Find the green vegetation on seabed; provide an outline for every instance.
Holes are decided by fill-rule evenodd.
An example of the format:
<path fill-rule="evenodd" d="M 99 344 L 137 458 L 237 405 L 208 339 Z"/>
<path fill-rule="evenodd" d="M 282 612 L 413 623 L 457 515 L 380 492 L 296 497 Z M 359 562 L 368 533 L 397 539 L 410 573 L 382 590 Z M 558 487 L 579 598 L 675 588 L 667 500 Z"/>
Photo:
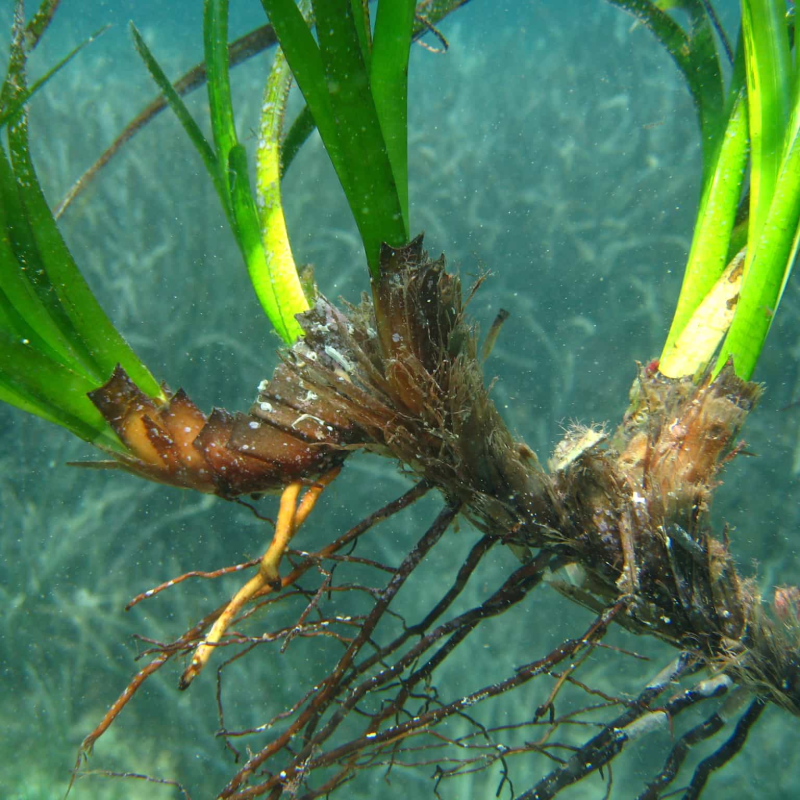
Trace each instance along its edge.
<path fill-rule="evenodd" d="M 581 23 L 598 36 L 597 51 L 575 49 L 575 21 L 550 19 L 546 37 L 535 38 L 545 22 L 532 9 L 523 24 L 530 38 L 519 42 L 519 20 L 485 31 L 477 4 L 443 28 L 454 46 L 446 57 L 414 52 L 426 79 L 412 74 L 410 216 L 428 231 L 427 241 L 472 272 L 478 259 L 496 273 L 471 308 L 487 325 L 500 304 L 513 312 L 490 362 L 501 378 L 494 395 L 529 441 L 545 453 L 560 421 L 573 416 L 615 418 L 633 359 L 659 352 L 691 221 L 689 205 L 696 195 L 700 156 L 694 145 L 676 153 L 674 142 L 695 142 L 691 107 L 668 61 L 642 29 L 629 32 L 630 20 L 599 7 Z M 262 529 L 231 507 L 134 484 L 133 478 L 51 470 L 79 452 L 59 432 L 6 411 L 3 489 L 3 533 L 4 606 L 9 609 L 2 644 L 15 687 L 7 749 L 45 735 L 71 746 L 102 713 L 132 670 L 124 649 L 115 649 L 131 628 L 115 611 L 136 592 L 198 564 L 210 569 L 260 545 Z M 224 220 L 209 216 L 212 203 L 193 166 L 164 178 L 164 153 L 181 162 L 186 145 L 173 121 L 161 120 L 150 146 L 137 143 L 64 227 L 69 246 L 110 314 L 154 374 L 184 386 L 203 403 L 242 407 L 243 390 L 271 371 L 265 363 L 278 343 L 252 325 L 259 316 L 235 263 L 230 240 L 217 233 Z M 750 446 L 765 458 L 736 467 L 747 491 L 719 513 L 741 524 L 736 543 L 739 559 L 761 558 L 760 583 L 790 582 L 797 571 L 790 538 L 797 525 L 795 504 L 775 501 L 791 492 L 797 418 L 776 411 L 794 399 L 797 297 L 790 284 L 759 376 L 771 385 L 768 400 L 748 426 Z M 284 193 L 299 262 L 314 261 L 325 294 L 354 293 L 363 283 L 363 258 L 318 149 L 303 158 Z M 84 61 L 57 77 L 32 106 L 32 131 L 63 130 L 58 145 L 33 156 L 50 196 L 58 197 L 74 174 L 74 155 L 84 165 L 120 126 L 131 108 L 114 108 L 114 69 L 108 75 L 108 130 L 96 130 L 98 145 L 85 149 L 93 127 L 105 124 L 90 112 L 77 115 L 68 95 L 90 105 Z M 127 717 L 141 732 L 163 725 L 162 737 L 172 738 L 161 714 L 166 702 L 186 732 L 181 747 L 160 753 L 156 738 L 135 735 L 132 758 L 114 756 L 116 767 L 163 775 L 188 774 L 198 738 L 215 727 L 212 697 L 159 700 L 158 689 Z M 329 500 L 329 529 L 342 529 L 378 504 L 375 491 L 397 494 L 406 483 L 390 469 L 377 487 L 372 464 L 352 460 Z M 775 712 L 759 735 L 758 754 L 742 756 L 723 780 L 760 773 L 778 797 L 790 790 L 792 770 L 776 780 L 767 765 L 792 757 L 780 744 L 793 728 Z M 583 615 L 540 594 L 516 617 L 521 625 L 556 607 L 565 626 L 541 633 L 541 651 L 584 623 Z M 606 687 L 614 668 L 628 670 L 616 687 L 629 691 L 655 669 L 620 660 L 620 664 L 599 663 L 582 673 L 586 681 Z M 373 543 L 377 557 L 395 564 L 416 535 L 414 520 L 404 520 Z M 223 599 L 233 587 L 213 585 L 168 598 L 170 612 L 183 621 L 197 617 L 208 592 Z M 40 774 L 43 796 L 52 790 L 54 760 L 5 766 L 15 786 L 25 778 L 32 794 Z M 499 635 L 487 638 L 479 670 L 490 671 L 498 651 L 516 665 L 531 657 L 528 647 Z M 307 677 L 290 650 L 268 669 L 273 692 Z M 81 780 L 78 796 L 132 796 L 136 783 Z M 165 195 L 164 182 L 180 183 L 188 211 L 183 225 L 173 225 L 175 199 Z M 170 638 L 163 612 L 138 612 L 154 638 Z M 228 770 L 221 755 L 203 746 L 217 784 Z M 241 78 L 250 98 L 260 96 L 261 70 L 253 69 Z M 508 570 L 506 555 L 498 552 L 487 582 Z M 495 790 L 496 776 L 474 778 L 473 791 Z M 604 39 L 635 48 L 622 54 L 600 51 Z M 525 699 L 533 709 L 548 695 L 544 684 Z M 470 683 L 465 662 L 446 679 Z M 658 81 L 658 91 L 636 83 L 635 73 Z M 242 724 L 258 725 L 264 709 L 253 709 Z M 500 88 L 485 81 L 486 73 L 507 75 Z M 616 785 L 638 785 L 633 774 L 615 776 Z M 110 46 L 102 40 L 92 48 L 100 59 Z M 333 263 L 347 266 L 337 277 L 325 273 Z M 428 175 L 414 175 L 416 162 L 429 164 Z M 31 471 L 17 474 L 21 452 Z M 501 169 L 492 153 L 509 153 Z M 424 780 L 400 773 L 392 782 Z M 257 126 L 257 108 L 242 111 Z M 150 88 L 143 79 L 138 89 L 144 101 Z M 263 664 L 252 663 L 248 674 L 259 675 Z M 45 671 L 55 652 L 58 668 Z M 453 548 L 469 547 L 462 534 Z"/>

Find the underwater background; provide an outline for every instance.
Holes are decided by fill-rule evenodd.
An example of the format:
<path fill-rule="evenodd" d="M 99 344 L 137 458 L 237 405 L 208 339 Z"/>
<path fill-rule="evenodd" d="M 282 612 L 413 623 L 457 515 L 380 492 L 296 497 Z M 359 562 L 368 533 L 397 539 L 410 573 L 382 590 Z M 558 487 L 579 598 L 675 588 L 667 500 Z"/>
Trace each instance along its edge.
<path fill-rule="evenodd" d="M 412 48 L 410 103 L 411 218 L 433 255 L 442 251 L 467 284 L 484 270 L 492 273 L 469 307 L 485 331 L 501 306 L 512 312 L 487 365 L 487 379 L 498 376 L 492 395 L 511 426 L 544 460 L 569 421 L 618 423 L 638 362 L 658 356 L 671 317 L 688 251 L 699 186 L 699 137 L 691 98 L 671 60 L 648 32 L 602 0 L 473 1 L 440 25 L 451 46 L 445 55 Z M 65 462 L 96 457 L 91 448 L 41 420 L 0 406 L 0 797 L 27 800 L 64 796 L 78 746 L 137 670 L 135 633 L 170 641 L 236 590 L 237 578 L 177 586 L 126 614 L 123 606 L 137 594 L 191 569 L 210 570 L 260 555 L 269 534 L 243 507 L 114 474 L 72 469 Z M 163 113 L 123 149 L 61 221 L 68 244 L 111 318 L 157 377 L 186 391 L 202 408 L 246 409 L 275 364 L 279 340 L 268 328 L 201 162 L 170 113 Z M 37 75 L 107 22 L 113 27 L 54 79 L 31 104 L 31 129 L 38 172 L 52 206 L 156 92 L 126 30 L 131 18 L 173 79 L 202 59 L 202 2 L 65 0 L 29 69 Z M 764 589 L 800 580 L 800 407 L 781 410 L 800 397 L 800 293 L 791 280 L 756 376 L 768 389 L 744 433 L 752 457 L 734 461 L 715 500 L 716 525 L 726 523 L 741 570 Z M 213 735 L 218 728 L 213 668 L 183 695 L 175 689 L 180 665 L 173 664 L 148 683 L 99 743 L 88 766 L 179 780 L 195 799 L 213 797 L 234 770 L 232 756 Z M 289 228 L 298 262 L 313 264 L 322 293 L 356 302 L 368 282 L 358 235 L 320 142 L 314 135 L 289 172 L 283 187 Z M 592 616 L 543 587 L 466 644 L 435 682 L 442 697 L 457 697 L 547 653 L 556 643 L 585 629 Z M 231 728 L 257 725 L 276 713 L 321 672 L 328 654 L 315 652 L 313 642 L 257 651 L 232 669 L 226 683 L 226 711 Z M 708 796 L 776 798 L 794 795 L 800 783 L 797 720 L 769 707 L 742 754 L 710 782 Z M 314 550 L 411 486 L 409 478 L 376 457 L 352 457 L 295 544 Z M 650 657 L 647 663 L 599 649 L 577 675 L 581 681 L 607 692 L 635 694 L 674 654 L 667 646 L 616 631 L 606 640 Z M 435 601 L 478 535 L 463 523 L 397 600 L 399 611 L 413 621 Z M 397 564 L 436 513 L 441 501 L 431 497 L 371 533 L 359 555 Z M 662 732 L 629 749 L 614 765 L 613 798 L 634 797 L 662 763 L 671 738 Z M 364 772 L 340 797 L 433 796 L 433 766 L 423 769 Z M 239 134 L 251 148 L 270 56 L 266 53 L 233 70 Z M 180 796 L 170 786 L 89 776 L 72 787 L 75 800 Z M 518 720 L 543 702 L 553 685 L 544 677 L 476 713 L 486 726 Z M 489 770 L 440 784 L 441 798 L 494 797 L 501 776 Z M 480 602 L 514 568 L 514 557 L 497 547 L 464 604 Z M 231 38 L 265 22 L 258 1 L 231 2 Z M 551 766 L 544 758 L 528 754 L 513 764 L 514 788 L 521 793 Z M 566 798 L 601 798 L 606 784 L 594 775 L 561 795 Z M 737 3 L 716 3 L 731 38 L 735 37 Z M 3 58 L 14 4 L 0 0 Z M 198 119 L 207 118 L 202 89 L 188 103 Z M 277 625 L 265 615 L 250 622 L 250 633 Z M 680 719 L 681 731 L 710 711 Z M 259 506 L 269 516 L 276 500 L 267 497 Z M 688 764 L 711 751 L 700 747 Z"/>

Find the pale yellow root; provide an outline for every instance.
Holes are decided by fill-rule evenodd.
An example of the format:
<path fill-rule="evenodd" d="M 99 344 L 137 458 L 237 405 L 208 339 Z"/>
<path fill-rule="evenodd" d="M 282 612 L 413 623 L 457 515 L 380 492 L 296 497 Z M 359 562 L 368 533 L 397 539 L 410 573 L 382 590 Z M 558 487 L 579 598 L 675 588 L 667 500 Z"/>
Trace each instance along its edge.
<path fill-rule="evenodd" d="M 186 689 L 208 662 L 212 652 L 238 613 L 256 594 L 267 586 L 276 591 L 281 588 L 279 569 L 281 560 L 292 538 L 310 513 L 326 485 L 335 478 L 340 469 L 336 468 L 322 477 L 306 491 L 299 505 L 297 501 L 303 483 L 297 481 L 288 485 L 281 496 L 278 516 L 272 540 L 261 561 L 258 573 L 239 589 L 223 612 L 217 619 L 206 637 L 196 648 L 190 664 L 181 676 L 179 688 Z"/>

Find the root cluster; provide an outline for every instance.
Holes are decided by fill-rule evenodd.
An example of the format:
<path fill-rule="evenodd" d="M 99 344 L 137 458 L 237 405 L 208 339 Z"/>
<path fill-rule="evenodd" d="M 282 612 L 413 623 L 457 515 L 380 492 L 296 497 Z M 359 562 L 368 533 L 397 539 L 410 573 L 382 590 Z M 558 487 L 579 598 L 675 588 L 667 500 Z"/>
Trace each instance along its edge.
<path fill-rule="evenodd" d="M 501 749 L 456 759 L 456 766 L 440 766 L 435 753 L 440 746 L 466 747 L 436 728 L 449 717 L 469 718 L 469 707 L 511 691 L 544 673 L 559 676 L 552 698 L 523 725 L 547 725 L 549 732 L 517 751 L 544 754 L 562 765 L 521 797 L 549 797 L 613 758 L 629 740 L 668 722 L 685 708 L 731 691 L 731 715 L 749 698 L 751 705 L 739 721 L 743 731 L 719 749 L 717 761 L 695 775 L 698 794 L 709 774 L 734 756 L 767 701 L 800 714 L 800 648 L 796 620 L 777 620 L 765 612 L 753 584 L 737 575 L 726 534 L 714 536 L 708 525 L 709 506 L 723 465 L 738 453 L 737 435 L 760 394 L 759 386 L 739 380 L 731 368 L 698 381 L 666 379 L 654 366 L 638 371 L 625 417 L 613 436 L 600 428 L 571 427 L 544 468 L 532 450 L 508 431 L 485 386 L 477 334 L 466 318 L 459 277 L 446 273 L 443 259 L 428 260 L 420 237 L 403 249 L 383 248 L 381 278 L 373 284 L 372 299 L 341 311 L 323 297 L 300 320 L 306 336 L 290 350 L 246 416 L 212 415 L 214 438 L 200 426 L 195 445 L 214 441 L 216 463 L 264 465 L 245 470 L 240 489 L 230 474 L 210 482 L 222 496 L 278 489 L 281 473 L 310 485 L 356 451 L 367 450 L 394 459 L 418 479 L 416 490 L 315 554 L 302 553 L 289 574 L 266 583 L 248 599 L 258 606 L 292 595 L 300 576 L 313 569 L 324 576 L 319 590 L 304 594 L 306 606 L 295 626 L 252 639 L 219 631 L 213 649 L 243 644 L 246 650 L 295 637 L 335 637 L 344 648 L 334 668 L 288 710 L 257 729 L 223 736 L 276 734 L 251 755 L 219 796 L 240 798 L 290 793 L 309 798 L 328 793 L 365 767 L 398 763 L 437 764 L 439 780 L 499 763 L 507 781 L 509 753 Z M 569 598 L 597 612 L 594 623 L 581 634 L 469 695 L 445 702 L 428 692 L 437 669 L 479 626 L 512 608 L 545 579 Z M 668 642 L 681 652 L 675 665 L 649 683 L 634 701 L 585 690 L 625 710 L 565 762 L 547 740 L 568 719 L 555 716 L 553 700 L 612 623 Z M 323 611 L 323 595 L 335 589 L 327 562 L 359 562 L 346 549 L 378 521 L 433 488 L 444 497 L 444 509 L 399 566 L 368 565 L 391 574 L 383 589 L 351 585 L 341 589 L 371 594 L 370 611 L 356 618 Z M 375 634 L 395 597 L 459 514 L 469 519 L 483 535 L 466 560 L 444 579 L 450 586 L 426 616 L 386 642 Z M 513 548 L 521 565 L 482 604 L 447 618 L 487 551 L 500 544 Z M 226 610 L 223 605 L 176 642 L 156 646 L 154 664 L 208 645 L 203 635 Z M 689 746 L 721 728 L 717 721 L 678 744 L 644 796 L 655 797 L 675 776 Z M 677 697 L 659 711 L 652 705 L 674 680 L 706 668 L 712 682 Z M 493 733 L 474 722 L 473 735 L 493 741 Z M 122 415 L 116 402 L 118 430 L 130 430 Z M 106 728 L 101 725 L 86 742 L 89 747 Z"/>

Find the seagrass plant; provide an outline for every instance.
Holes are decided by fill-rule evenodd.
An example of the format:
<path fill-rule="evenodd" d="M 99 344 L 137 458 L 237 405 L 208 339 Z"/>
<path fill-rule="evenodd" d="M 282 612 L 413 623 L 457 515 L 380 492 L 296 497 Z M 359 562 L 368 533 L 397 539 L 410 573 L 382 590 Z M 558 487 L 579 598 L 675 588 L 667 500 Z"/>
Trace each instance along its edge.
<path fill-rule="evenodd" d="M 227 1 L 205 0 L 204 57 L 212 137 L 208 140 L 182 98 L 201 79 L 170 82 L 139 31 L 131 29 L 135 47 L 210 176 L 263 310 L 284 344 L 280 366 L 260 383 L 257 399 L 247 413 L 203 412 L 183 393 L 158 384 L 99 307 L 67 249 L 37 180 L 29 150 L 25 104 L 46 78 L 28 87 L 24 64 L 56 10 L 47 0 L 28 23 L 18 2 L 8 73 L 0 94 L 0 199 L 0 398 L 61 425 L 102 450 L 108 460 L 88 463 L 230 500 L 271 492 L 280 495 L 273 535 L 263 557 L 213 574 L 252 570 L 232 598 L 169 642 L 154 644 L 147 662 L 83 742 L 75 774 L 140 686 L 170 660 L 186 659 L 178 686 L 185 690 L 231 647 L 254 654 L 265 644 L 334 635 L 342 646 L 334 666 L 268 723 L 244 734 L 253 742 L 218 797 L 325 796 L 367 768 L 415 757 L 443 779 L 476 769 L 463 743 L 479 735 L 491 743 L 480 769 L 497 764 L 506 784 L 510 749 L 466 711 L 546 674 L 559 678 L 545 706 L 523 710 L 519 723 L 548 726 L 544 738 L 516 745 L 513 756 L 545 752 L 555 766 L 512 797 L 549 798 L 607 765 L 638 736 L 678 725 L 681 712 L 726 695 L 702 724 L 676 733 L 661 770 L 649 777 L 641 798 L 669 793 L 691 748 L 733 722 L 727 739 L 683 778 L 685 797 L 698 797 L 713 773 L 738 753 L 767 705 L 800 715 L 800 589 L 782 587 L 769 608 L 735 566 L 728 539 L 709 530 L 708 509 L 722 466 L 739 452 L 738 433 L 762 391 L 752 378 L 796 255 L 800 215 L 800 80 L 792 21 L 782 0 L 742 0 L 742 31 L 732 48 L 709 3 L 699 0 L 611 0 L 651 30 L 684 74 L 697 107 L 703 154 L 701 197 L 684 282 L 662 356 L 639 369 L 624 418 L 613 435 L 598 427 L 572 426 L 543 467 L 533 450 L 512 435 L 490 396 L 482 369 L 505 316 L 502 311 L 481 345 L 466 312 L 460 278 L 427 254 L 409 216 L 407 121 L 409 48 L 462 3 L 457 0 L 380 0 L 374 9 L 360 0 L 261 0 L 270 24 L 255 37 L 262 47 L 279 42 L 265 90 L 252 174 L 235 123 L 228 70 L 251 45 L 229 44 Z M 358 306 L 336 307 L 295 265 L 282 207 L 281 176 L 316 126 L 359 230 L 372 294 Z M 596 614 L 592 625 L 521 667 L 508 664 L 507 677 L 462 697 L 440 699 L 430 687 L 442 663 L 481 626 L 525 600 L 544 581 Z M 556 736 L 572 717 L 556 715 L 556 696 L 613 624 L 673 645 L 677 658 L 629 698 L 605 698 L 620 712 L 563 754 Z M 396 460 L 417 482 L 405 495 L 312 553 L 299 552 L 287 567 L 283 556 L 325 488 L 361 449 Z M 369 611 L 357 618 L 337 615 L 331 566 L 375 568 L 350 550 L 376 524 L 428 492 L 439 492 L 444 506 L 434 522 L 371 596 Z M 467 559 L 443 579 L 446 587 L 429 611 L 390 636 L 384 626 L 394 599 L 460 516 L 481 533 Z M 519 567 L 481 604 L 457 615 L 452 608 L 487 552 L 506 545 L 519 557 Z M 303 600 L 295 625 L 250 638 L 236 631 L 243 618 L 286 597 Z M 458 742 L 437 731 L 450 718 L 466 719 L 475 729 Z M 292 79 L 307 104 L 290 126 L 284 120 Z M 189 573 L 141 594 L 135 604 L 184 581 Z M 315 591 L 299 591 L 299 578 L 321 574 Z M 679 679 L 700 680 L 677 692 Z"/>

